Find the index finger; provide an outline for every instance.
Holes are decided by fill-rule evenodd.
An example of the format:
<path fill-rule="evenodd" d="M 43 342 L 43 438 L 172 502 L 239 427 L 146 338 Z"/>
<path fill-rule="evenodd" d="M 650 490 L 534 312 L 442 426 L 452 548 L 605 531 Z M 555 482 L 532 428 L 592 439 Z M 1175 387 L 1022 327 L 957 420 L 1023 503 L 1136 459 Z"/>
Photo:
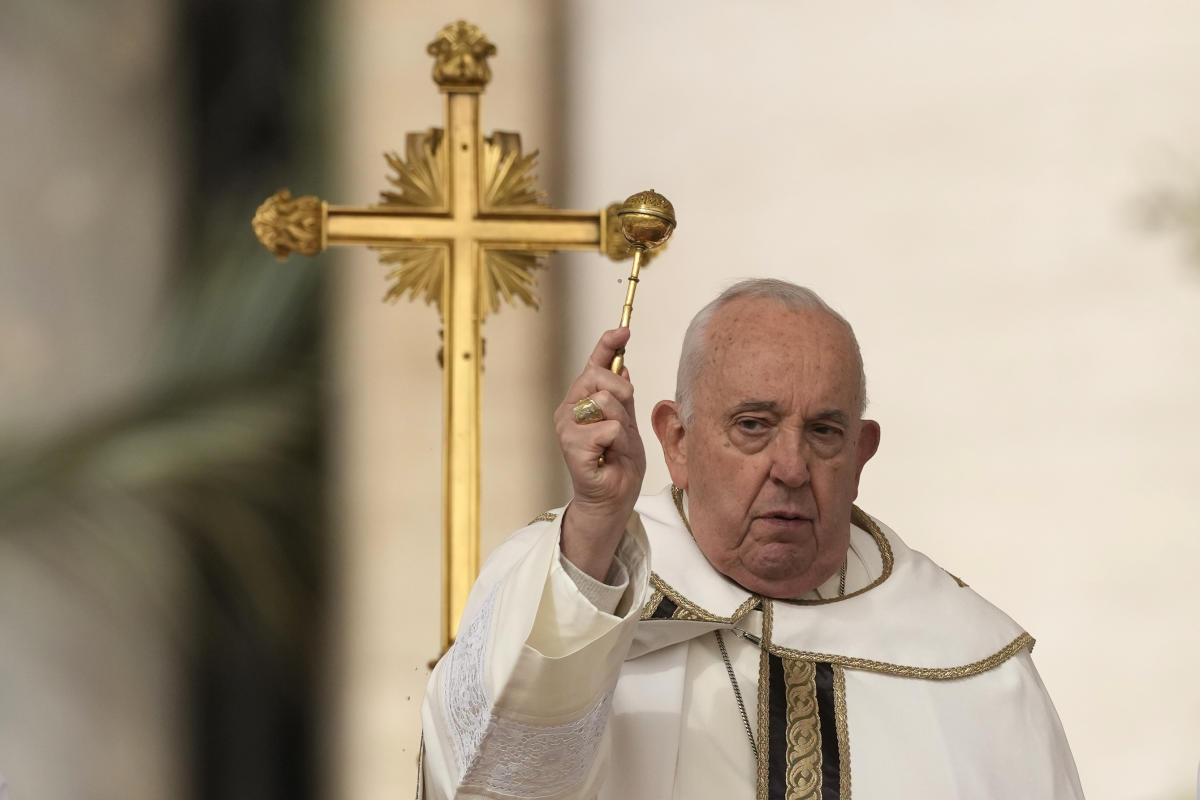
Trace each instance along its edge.
<path fill-rule="evenodd" d="M 605 369 L 609 369 L 618 351 L 622 351 L 630 337 L 630 329 L 625 326 L 603 332 L 587 363 Z"/>

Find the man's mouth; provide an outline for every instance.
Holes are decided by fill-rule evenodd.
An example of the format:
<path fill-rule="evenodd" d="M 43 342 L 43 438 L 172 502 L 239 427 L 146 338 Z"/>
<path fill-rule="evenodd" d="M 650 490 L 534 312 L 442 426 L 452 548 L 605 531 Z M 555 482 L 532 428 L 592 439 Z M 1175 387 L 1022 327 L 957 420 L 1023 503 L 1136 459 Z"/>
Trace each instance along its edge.
<path fill-rule="evenodd" d="M 782 511 L 777 512 L 771 512 L 762 515 L 758 518 L 771 521 L 790 522 L 809 521 L 810 517 L 796 512 Z"/>

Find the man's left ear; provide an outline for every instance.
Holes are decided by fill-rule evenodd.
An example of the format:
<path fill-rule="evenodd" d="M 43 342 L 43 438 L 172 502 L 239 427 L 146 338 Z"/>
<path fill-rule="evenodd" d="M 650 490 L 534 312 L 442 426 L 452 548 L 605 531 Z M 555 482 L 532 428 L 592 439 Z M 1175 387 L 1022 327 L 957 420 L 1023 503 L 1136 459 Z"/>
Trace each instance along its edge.
<path fill-rule="evenodd" d="M 866 463 L 874 456 L 880 443 L 881 431 L 879 424 L 873 420 L 862 420 L 857 446 L 856 482 L 861 475 L 862 470 Z"/>

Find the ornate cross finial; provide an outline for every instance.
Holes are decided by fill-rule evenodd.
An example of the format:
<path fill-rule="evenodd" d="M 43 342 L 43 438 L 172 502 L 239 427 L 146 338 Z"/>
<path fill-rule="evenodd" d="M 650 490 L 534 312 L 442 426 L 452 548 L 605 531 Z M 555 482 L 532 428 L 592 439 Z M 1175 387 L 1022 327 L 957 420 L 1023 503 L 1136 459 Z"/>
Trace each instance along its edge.
<path fill-rule="evenodd" d="M 491 71 L 486 59 L 497 52 L 495 45 L 488 40 L 480 28 L 463 20 L 445 26 L 427 48 L 427 52 L 436 58 L 433 70 L 433 78 L 443 92 L 481 92 L 491 78 Z"/>
<path fill-rule="evenodd" d="M 325 204 L 317 197 L 310 195 L 293 198 L 289 190 L 281 189 L 260 206 L 253 217 L 252 226 L 260 242 L 280 260 L 285 261 L 292 252 L 308 255 L 315 255 L 325 249 L 324 228 Z"/>

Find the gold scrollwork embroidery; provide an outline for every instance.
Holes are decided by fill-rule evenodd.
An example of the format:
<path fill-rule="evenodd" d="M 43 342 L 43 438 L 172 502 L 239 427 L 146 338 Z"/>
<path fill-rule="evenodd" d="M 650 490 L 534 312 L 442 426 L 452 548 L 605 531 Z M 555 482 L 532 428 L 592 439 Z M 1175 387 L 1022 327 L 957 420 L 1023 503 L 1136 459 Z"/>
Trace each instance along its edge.
<path fill-rule="evenodd" d="M 822 786 L 822 753 L 819 715 L 814 663 L 784 659 L 783 664 L 784 692 L 786 707 L 786 722 L 785 739 L 787 743 L 785 762 L 785 797 L 789 800 L 819 800 Z"/>

